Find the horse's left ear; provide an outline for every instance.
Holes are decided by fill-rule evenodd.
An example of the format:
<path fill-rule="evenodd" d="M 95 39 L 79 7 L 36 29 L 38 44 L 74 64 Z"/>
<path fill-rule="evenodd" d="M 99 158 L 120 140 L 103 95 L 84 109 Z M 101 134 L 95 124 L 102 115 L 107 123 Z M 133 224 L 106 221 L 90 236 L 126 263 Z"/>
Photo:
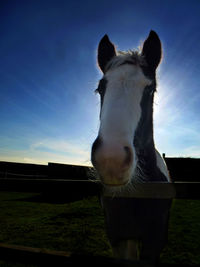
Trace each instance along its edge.
<path fill-rule="evenodd" d="M 152 31 L 151 31 L 148 37 L 144 43 L 143 45 L 142 54 L 144 57 L 148 65 L 152 71 L 155 71 L 160 62 L 162 55 L 162 51 L 161 42 L 156 32 Z"/>
<path fill-rule="evenodd" d="M 105 35 L 101 40 L 98 47 L 98 64 L 103 73 L 105 73 L 105 68 L 108 62 L 115 56 L 116 56 L 116 52 L 115 47 L 110 41 L 108 35 Z"/>

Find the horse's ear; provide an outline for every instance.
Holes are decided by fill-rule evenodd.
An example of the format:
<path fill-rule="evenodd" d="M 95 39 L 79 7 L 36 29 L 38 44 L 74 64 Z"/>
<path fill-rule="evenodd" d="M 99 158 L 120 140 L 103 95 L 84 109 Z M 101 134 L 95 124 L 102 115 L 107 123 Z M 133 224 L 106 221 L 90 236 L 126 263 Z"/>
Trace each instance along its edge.
<path fill-rule="evenodd" d="M 115 56 L 116 56 L 116 52 L 115 47 L 110 41 L 108 35 L 105 35 L 101 40 L 98 47 L 98 64 L 103 73 L 105 73 L 105 68 L 107 63 Z"/>
<path fill-rule="evenodd" d="M 148 37 L 144 43 L 143 45 L 142 54 L 144 57 L 148 65 L 149 68 L 150 66 L 151 71 L 155 71 L 160 62 L 162 55 L 162 51 L 161 42 L 156 32 L 152 31 L 151 31 Z"/>

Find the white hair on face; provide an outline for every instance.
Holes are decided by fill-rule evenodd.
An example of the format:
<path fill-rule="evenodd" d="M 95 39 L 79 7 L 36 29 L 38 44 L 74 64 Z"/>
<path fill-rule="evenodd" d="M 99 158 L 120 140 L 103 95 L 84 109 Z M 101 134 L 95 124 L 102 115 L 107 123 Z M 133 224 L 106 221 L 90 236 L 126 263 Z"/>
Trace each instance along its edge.
<path fill-rule="evenodd" d="M 122 64 L 127 60 L 121 60 L 117 62 L 119 63 L 113 62 L 113 63 L 120 68 L 114 67 L 111 68 L 106 72 L 105 77 L 107 81 L 107 87 L 101 112 L 101 118 L 100 133 L 104 136 L 105 140 L 111 136 L 113 141 L 113 135 L 121 137 L 126 131 L 130 137 L 130 143 L 131 143 L 138 123 L 141 115 L 141 108 L 140 103 L 143 95 L 143 91 L 145 87 L 151 84 L 151 80 L 148 79 L 143 73 L 140 66 L 136 65 L 132 66 L 127 64 L 120 66 Z M 121 120 L 121 123 L 118 122 Z"/>
<path fill-rule="evenodd" d="M 107 85 L 101 110 L 101 122 L 99 130 L 99 135 L 102 139 L 105 146 L 111 147 L 122 146 L 132 147 L 133 139 L 139 122 L 141 117 L 141 105 L 140 105 L 144 90 L 152 81 L 145 76 L 138 62 L 143 62 L 138 54 L 131 55 L 126 53 L 118 56 L 111 60 L 107 70 L 104 77 L 107 81 Z M 133 150 L 133 154 L 134 162 L 132 167 L 127 171 L 126 176 L 130 180 L 134 175 L 137 164 L 137 157 L 134 147 Z M 112 148 L 109 152 L 112 154 Z"/>

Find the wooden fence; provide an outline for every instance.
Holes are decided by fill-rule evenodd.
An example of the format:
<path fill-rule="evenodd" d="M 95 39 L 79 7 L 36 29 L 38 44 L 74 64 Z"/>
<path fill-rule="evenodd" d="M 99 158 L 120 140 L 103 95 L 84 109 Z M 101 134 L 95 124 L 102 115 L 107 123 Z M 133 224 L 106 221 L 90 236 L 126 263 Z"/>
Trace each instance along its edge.
<path fill-rule="evenodd" d="M 10 178 L 8 179 L 0 179 L 0 191 L 7 191 L 30 192 L 34 192 L 43 193 L 47 195 L 51 195 L 55 199 L 60 196 L 66 197 L 66 200 L 70 200 L 73 201 L 81 199 L 88 196 L 98 195 L 102 189 L 102 185 L 98 182 L 87 180 L 75 180 L 53 179 L 14 179 Z M 144 184 L 141 186 L 151 186 L 150 190 L 152 190 L 155 192 L 161 192 L 170 191 L 174 187 L 175 198 L 180 199 L 200 199 L 200 182 L 174 182 L 173 184 L 165 183 L 149 183 L 149 185 Z M 156 195 L 152 198 L 162 198 L 161 193 L 157 196 Z M 131 195 L 126 197 L 132 197 Z"/>

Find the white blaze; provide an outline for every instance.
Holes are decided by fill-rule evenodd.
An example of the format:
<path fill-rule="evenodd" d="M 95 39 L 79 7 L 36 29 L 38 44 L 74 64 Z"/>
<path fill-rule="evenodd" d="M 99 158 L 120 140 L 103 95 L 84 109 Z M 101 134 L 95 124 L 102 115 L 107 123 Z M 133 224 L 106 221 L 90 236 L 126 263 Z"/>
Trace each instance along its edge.
<path fill-rule="evenodd" d="M 135 131 L 141 116 L 141 107 L 140 105 L 143 94 L 144 89 L 146 86 L 151 84 L 151 81 L 145 77 L 140 67 L 126 64 L 110 70 L 106 73 L 105 77 L 107 81 L 106 91 L 104 97 L 103 105 L 101 111 L 101 122 L 99 132 L 99 134 L 102 138 L 104 143 L 110 144 L 114 144 L 116 143 L 124 145 L 130 145 L 132 148 Z"/>

